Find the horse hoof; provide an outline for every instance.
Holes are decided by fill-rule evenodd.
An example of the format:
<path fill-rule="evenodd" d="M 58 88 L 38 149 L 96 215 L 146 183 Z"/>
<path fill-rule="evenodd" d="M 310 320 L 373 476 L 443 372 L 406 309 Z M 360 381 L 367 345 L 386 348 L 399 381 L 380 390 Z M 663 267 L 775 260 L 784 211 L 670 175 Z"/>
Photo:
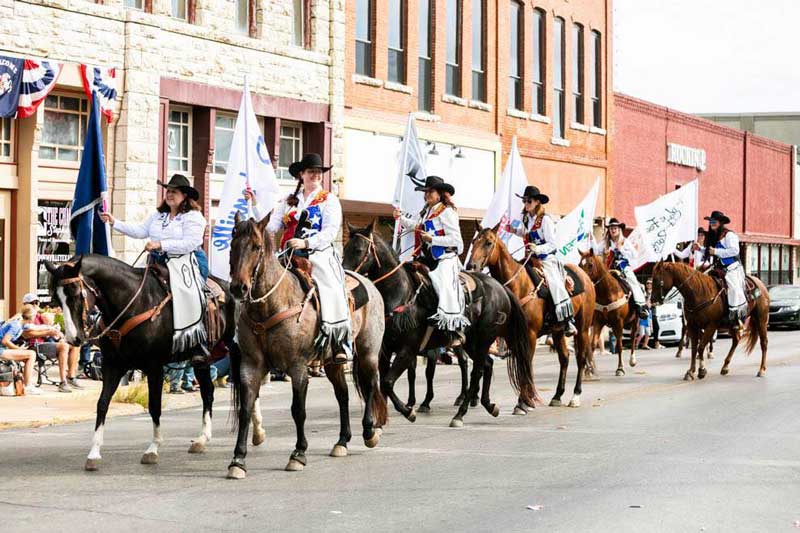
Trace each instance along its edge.
<path fill-rule="evenodd" d="M 634 358 L 633 358 L 629 360 L 629 364 L 631 367 L 635 367 L 637 364 L 637 360 Z"/>
<path fill-rule="evenodd" d="M 710 359 L 714 359 L 714 354 L 712 353 L 708 353 L 707 358 Z"/>
<path fill-rule="evenodd" d="M 228 468 L 227 479 L 245 479 L 246 475 L 246 471 L 238 466 L 231 466 Z"/>
<path fill-rule="evenodd" d="M 519 406 L 515 406 L 515 407 L 512 414 L 515 415 L 526 415 L 528 414 L 527 411 Z"/>
<path fill-rule="evenodd" d="M 97 471 L 99 467 L 100 463 L 100 459 L 87 459 L 85 463 L 84 469 L 87 471 Z"/>
<path fill-rule="evenodd" d="M 500 413 L 500 409 L 498 405 L 496 404 L 492 404 L 491 409 L 488 409 L 488 412 L 494 417 L 498 417 Z"/>
<path fill-rule="evenodd" d="M 726 367 L 723 367 L 720 372 L 722 376 L 727 375 L 728 375 L 729 371 L 730 370 Z"/>
<path fill-rule="evenodd" d="M 345 457 L 348 455 L 347 448 L 344 446 L 340 444 L 336 444 L 331 451 L 330 454 L 331 457 Z"/>
<path fill-rule="evenodd" d="M 764 370 L 759 370 L 756 376 L 757 377 L 764 377 L 766 373 L 766 371 Z"/>
<path fill-rule="evenodd" d="M 561 400 L 559 399 L 555 399 L 555 398 L 551 400 L 549 404 L 550 407 L 559 407 L 563 405 Z"/>
<path fill-rule="evenodd" d="M 623 376 L 625 375 L 625 371 L 622 369 L 617 369 L 615 375 L 618 376 Z"/>
<path fill-rule="evenodd" d="M 378 444 L 379 443 L 381 434 L 378 430 L 375 430 L 372 437 L 364 440 L 364 443 L 367 448 L 375 448 Z"/>
<path fill-rule="evenodd" d="M 695 380 L 695 377 L 693 373 L 687 371 L 687 372 L 684 377 L 684 381 L 691 381 Z"/>
<path fill-rule="evenodd" d="M 477 407 L 478 403 L 478 398 L 473 398 L 470 402 L 470 406 L 473 407 Z"/>
<path fill-rule="evenodd" d="M 416 414 L 416 409 L 412 408 L 408 415 L 406 417 L 408 421 L 413 423 L 415 422 L 417 417 Z"/>
<path fill-rule="evenodd" d="M 682 357 L 681 353 L 677 353 L 675 357 L 677 358 L 681 358 Z"/>
<path fill-rule="evenodd" d="M 290 459 L 285 469 L 287 471 L 295 472 L 304 470 L 305 465 L 295 459 Z"/>
<path fill-rule="evenodd" d="M 568 406 L 572 408 L 576 408 L 580 407 L 581 403 L 580 399 L 579 397 L 576 397 L 572 398 L 568 405 Z"/>
<path fill-rule="evenodd" d="M 464 426 L 463 420 L 455 418 L 453 419 L 452 419 L 449 426 L 452 428 L 460 428 Z"/>
<path fill-rule="evenodd" d="M 158 463 L 158 454 L 150 452 L 151 453 L 144 453 L 141 459 L 141 464 L 149 465 L 153 465 Z"/>
<path fill-rule="evenodd" d="M 198 454 L 206 452 L 206 446 L 204 443 L 197 441 L 192 441 L 188 453 L 193 454 Z"/>
<path fill-rule="evenodd" d="M 266 433 L 263 429 L 259 431 L 255 431 L 252 438 L 252 443 L 254 446 L 258 446 L 262 444 L 265 440 L 266 438 Z"/>
<path fill-rule="evenodd" d="M 704 368 L 698 370 L 698 377 L 699 379 L 703 379 L 705 378 L 707 374 L 707 370 Z"/>
<path fill-rule="evenodd" d="M 374 430 L 376 435 L 381 436 L 382 436 L 383 430 L 382 432 L 382 428 L 378 427 L 377 426 Z"/>
<path fill-rule="evenodd" d="M 431 410 L 430 406 L 426 405 L 421 405 L 418 410 L 419 413 L 429 413 L 432 411 Z"/>

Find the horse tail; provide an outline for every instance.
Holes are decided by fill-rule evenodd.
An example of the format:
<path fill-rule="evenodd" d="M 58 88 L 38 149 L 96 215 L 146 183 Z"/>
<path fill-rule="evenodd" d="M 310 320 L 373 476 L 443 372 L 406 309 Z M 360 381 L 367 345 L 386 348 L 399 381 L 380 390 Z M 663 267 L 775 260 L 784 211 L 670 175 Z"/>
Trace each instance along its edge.
<path fill-rule="evenodd" d="M 757 302 L 748 320 L 747 329 L 747 336 L 745 348 L 746 354 L 749 356 L 753 351 L 759 339 L 760 331 L 760 320 L 762 320 L 761 313 Z"/>
<path fill-rule="evenodd" d="M 365 399 L 370 402 L 374 423 L 377 428 L 386 425 L 388 418 L 388 409 L 386 401 L 380 387 L 380 378 L 377 379 L 378 383 L 372 387 L 370 398 Z M 353 363 L 352 374 L 355 388 L 360 398 L 364 398 L 363 389 L 363 380 L 369 378 L 361 374 L 363 366 L 360 363 L 360 358 L 357 353 L 353 359 Z M 384 352 L 382 348 L 378 357 L 384 357 Z"/>
<path fill-rule="evenodd" d="M 229 380 L 232 384 L 231 391 L 231 405 L 228 418 L 231 428 L 231 432 L 235 433 L 238 432 L 239 416 L 239 412 L 241 405 L 241 374 L 240 370 L 241 360 L 241 354 L 239 346 L 234 342 L 229 346 L 230 368 L 230 376 Z"/>
<path fill-rule="evenodd" d="M 508 360 L 507 368 L 510 382 L 514 389 L 526 403 L 532 404 L 535 396 L 535 389 L 533 380 L 532 351 L 527 335 L 529 328 L 526 315 L 514 294 L 506 287 L 504 287 L 510 306 L 510 311 L 507 323 L 505 339 L 511 356 Z"/>

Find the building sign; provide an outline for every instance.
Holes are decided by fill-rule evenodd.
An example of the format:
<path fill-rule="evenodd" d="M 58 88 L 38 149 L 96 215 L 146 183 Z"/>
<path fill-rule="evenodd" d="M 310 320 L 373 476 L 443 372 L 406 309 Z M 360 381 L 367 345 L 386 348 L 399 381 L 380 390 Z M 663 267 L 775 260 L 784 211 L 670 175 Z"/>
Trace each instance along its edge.
<path fill-rule="evenodd" d="M 679 165 L 695 168 L 701 171 L 706 170 L 706 154 L 705 150 L 683 146 L 678 144 L 667 143 L 667 162 Z"/>
<path fill-rule="evenodd" d="M 43 263 L 47 260 L 54 262 L 62 262 L 68 260 L 74 253 L 74 244 L 71 238 L 69 225 L 70 217 L 70 201 L 52 201 L 40 200 L 38 204 L 37 256 L 37 294 L 41 302 L 46 303 L 50 301 L 49 275 Z"/>

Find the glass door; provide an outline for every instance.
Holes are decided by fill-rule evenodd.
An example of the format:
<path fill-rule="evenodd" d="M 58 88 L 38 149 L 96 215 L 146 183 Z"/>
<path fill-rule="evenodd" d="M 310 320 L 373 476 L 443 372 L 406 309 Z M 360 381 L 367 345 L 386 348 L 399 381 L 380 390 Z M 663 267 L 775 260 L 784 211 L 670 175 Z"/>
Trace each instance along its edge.
<path fill-rule="evenodd" d="M 10 237 L 11 195 L 10 191 L 0 191 L 0 319 L 6 320 L 10 315 L 9 311 L 10 271 L 9 259 L 10 257 Z"/>

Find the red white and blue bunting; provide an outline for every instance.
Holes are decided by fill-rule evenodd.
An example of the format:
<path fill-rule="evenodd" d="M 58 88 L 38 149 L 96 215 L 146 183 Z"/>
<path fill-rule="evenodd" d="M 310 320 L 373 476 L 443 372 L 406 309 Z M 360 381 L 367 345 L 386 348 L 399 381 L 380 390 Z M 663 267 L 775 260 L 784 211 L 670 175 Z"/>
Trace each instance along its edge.
<path fill-rule="evenodd" d="M 116 68 L 103 67 L 81 64 L 80 67 L 81 77 L 86 95 L 91 101 L 93 93 L 98 99 L 100 110 L 109 122 L 113 121 L 113 116 L 117 106 L 116 96 L 117 92 L 117 85 Z"/>

